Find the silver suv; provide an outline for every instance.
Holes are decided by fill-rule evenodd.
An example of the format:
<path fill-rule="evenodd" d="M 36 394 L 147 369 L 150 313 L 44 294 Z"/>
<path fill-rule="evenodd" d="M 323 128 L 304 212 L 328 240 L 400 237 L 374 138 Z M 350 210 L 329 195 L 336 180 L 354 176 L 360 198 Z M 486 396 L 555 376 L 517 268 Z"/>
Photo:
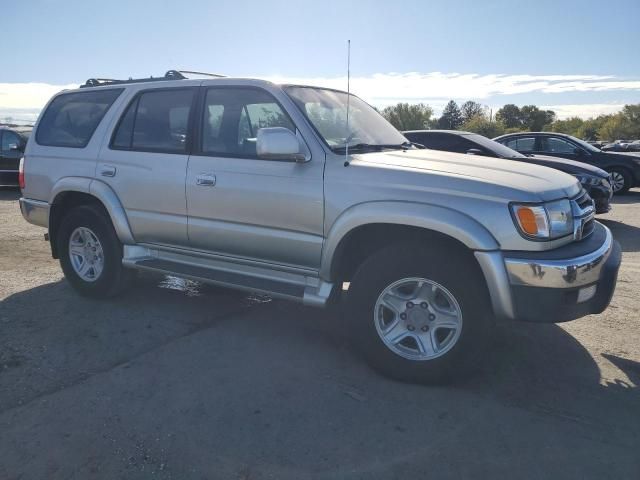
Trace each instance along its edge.
<path fill-rule="evenodd" d="M 417 148 L 360 98 L 341 91 L 236 78 L 190 79 L 172 70 L 165 77 L 123 81 L 89 81 L 82 88 L 57 94 L 45 108 L 28 143 L 21 168 L 21 210 L 27 221 L 47 228 L 53 256 L 59 259 L 66 278 L 81 295 L 106 298 L 122 291 L 137 270 L 150 270 L 268 294 L 323 308 L 346 293 L 344 320 L 352 328 L 354 342 L 374 367 L 397 379 L 426 382 L 445 381 L 475 362 L 495 318 L 558 323 L 605 310 L 612 297 L 622 253 L 608 229 L 594 220 L 593 203 L 574 177 L 545 167 L 488 158 L 481 163 L 466 155 Z"/>

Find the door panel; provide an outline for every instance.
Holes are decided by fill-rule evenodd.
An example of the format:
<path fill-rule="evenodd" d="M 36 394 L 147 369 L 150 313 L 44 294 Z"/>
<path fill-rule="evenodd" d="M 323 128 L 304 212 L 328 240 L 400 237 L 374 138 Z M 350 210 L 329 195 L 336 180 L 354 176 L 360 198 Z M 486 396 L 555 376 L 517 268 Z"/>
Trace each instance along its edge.
<path fill-rule="evenodd" d="M 195 92 L 194 88 L 174 89 L 151 89 L 143 91 L 132 101 L 122 115 L 110 146 L 103 148 L 97 165 L 96 178 L 106 183 L 113 188 L 123 205 L 136 241 L 184 247 L 188 246 L 185 183 L 188 160 L 187 147 L 187 127 Z"/>
<path fill-rule="evenodd" d="M 192 246 L 198 249 L 241 257 L 258 259 L 271 262 L 315 268 L 319 266 L 322 244 L 323 203 L 322 180 L 322 162 L 315 159 L 305 164 L 261 160 L 200 156 L 191 156 L 187 176 L 187 193 L 189 217 L 189 236 Z M 198 185 L 197 177 L 203 173 L 215 175 L 215 186 Z"/>
<path fill-rule="evenodd" d="M 188 155 L 183 155 L 111 150 L 105 149 L 101 156 L 96 175 L 97 180 L 107 183 L 116 193 L 123 205 L 134 237 L 137 242 L 144 242 L 164 244 L 176 246 L 188 246 L 187 233 L 186 204 L 184 186 Z M 113 176 L 102 174 L 111 169 L 115 170 Z"/>
<path fill-rule="evenodd" d="M 285 112 L 269 94 L 260 89 L 211 88 L 205 94 L 202 121 L 202 138 L 197 147 L 202 153 L 190 156 L 186 183 L 189 239 L 193 248 L 220 254 L 313 269 L 319 269 L 323 237 L 323 182 L 324 156 L 317 155 L 306 163 L 287 162 L 259 159 L 255 152 L 255 136 L 260 127 L 281 126 L 295 130 L 295 126 Z M 214 179 L 205 184 L 199 178 Z"/>

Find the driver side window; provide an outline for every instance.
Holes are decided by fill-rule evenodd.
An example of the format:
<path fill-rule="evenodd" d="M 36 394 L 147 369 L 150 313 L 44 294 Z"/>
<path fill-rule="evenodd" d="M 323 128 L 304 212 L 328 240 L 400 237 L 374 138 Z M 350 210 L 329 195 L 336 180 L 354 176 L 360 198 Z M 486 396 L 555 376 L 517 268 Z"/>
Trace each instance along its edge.
<path fill-rule="evenodd" d="M 284 127 L 295 133 L 296 129 L 289 117 L 270 94 L 259 89 L 251 88 L 220 88 L 208 88 L 203 111 L 201 148 L 203 153 L 208 154 L 235 157 L 257 158 L 256 145 L 257 131 L 262 128 L 275 127 Z"/>
<path fill-rule="evenodd" d="M 558 138 L 549 137 L 544 140 L 543 145 L 544 152 L 550 153 L 563 154 L 575 154 L 576 146 L 569 142 Z"/>

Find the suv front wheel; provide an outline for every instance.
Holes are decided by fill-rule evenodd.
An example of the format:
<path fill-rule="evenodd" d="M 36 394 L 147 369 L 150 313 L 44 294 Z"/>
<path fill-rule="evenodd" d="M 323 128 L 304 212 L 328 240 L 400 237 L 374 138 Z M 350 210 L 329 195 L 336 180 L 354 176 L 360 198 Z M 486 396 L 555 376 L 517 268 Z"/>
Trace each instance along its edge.
<path fill-rule="evenodd" d="M 101 208 L 91 205 L 85 205 L 70 210 L 64 217 L 58 230 L 57 243 L 61 266 L 68 281 L 81 295 L 97 298 L 104 298 L 113 296 L 120 292 L 133 273 L 122 266 L 122 246 L 109 219 Z"/>
<path fill-rule="evenodd" d="M 352 280 L 348 294 L 352 340 L 374 368 L 393 378 L 404 381 L 423 383 L 444 383 L 469 371 L 484 348 L 490 326 L 490 309 L 483 280 L 474 267 L 465 259 L 461 259 L 457 252 L 441 248 L 430 250 L 419 244 L 402 244 L 389 247 L 374 254 L 363 263 Z"/>

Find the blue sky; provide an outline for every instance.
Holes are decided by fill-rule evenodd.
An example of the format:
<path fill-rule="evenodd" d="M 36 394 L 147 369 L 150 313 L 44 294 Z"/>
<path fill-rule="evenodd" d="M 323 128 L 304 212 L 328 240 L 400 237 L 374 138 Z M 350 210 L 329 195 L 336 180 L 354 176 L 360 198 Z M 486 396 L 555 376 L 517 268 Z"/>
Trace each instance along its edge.
<path fill-rule="evenodd" d="M 568 107 L 564 110 L 586 116 L 617 109 L 624 103 L 640 103 L 640 0 L 577 1 L 571 0 L 492 0 L 298 1 L 273 0 L 220 2 L 208 0 L 155 1 L 26 0 L 4 2 L 1 16 L 14 20 L 2 23 L 2 41 L 15 47 L 16 59 L 0 71 L 0 114 L 36 111 L 54 90 L 98 76 L 121 78 L 162 74 L 171 67 L 286 80 L 295 80 L 345 87 L 346 39 L 352 40 L 353 91 L 379 107 L 399 100 L 430 103 L 438 110 L 450 97 L 460 101 L 473 99 L 494 108 L 508 102 Z"/>

